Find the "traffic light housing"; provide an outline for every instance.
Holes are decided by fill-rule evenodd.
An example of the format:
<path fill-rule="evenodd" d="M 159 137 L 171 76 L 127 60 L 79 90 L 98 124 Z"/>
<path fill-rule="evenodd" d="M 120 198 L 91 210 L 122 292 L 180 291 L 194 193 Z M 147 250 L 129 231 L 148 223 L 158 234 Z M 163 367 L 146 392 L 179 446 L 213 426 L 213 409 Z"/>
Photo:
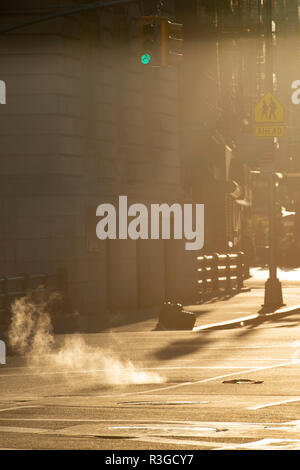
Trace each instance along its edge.
<path fill-rule="evenodd" d="M 172 66 L 179 65 L 183 56 L 182 51 L 183 38 L 182 40 L 183 25 L 178 23 L 174 23 L 167 18 L 158 16 L 144 16 L 139 19 L 138 28 L 139 50 L 139 60 L 141 64 L 152 66 Z"/>
<path fill-rule="evenodd" d="M 175 66 L 180 64 L 183 56 L 183 25 L 166 19 L 162 20 L 162 45 L 161 49 L 162 55 L 162 65 L 171 66 Z"/>
<path fill-rule="evenodd" d="M 161 66 L 161 24 L 158 17 L 149 16 L 147 17 L 140 17 L 138 25 L 139 54 L 139 60 L 142 65 L 157 66 Z"/>

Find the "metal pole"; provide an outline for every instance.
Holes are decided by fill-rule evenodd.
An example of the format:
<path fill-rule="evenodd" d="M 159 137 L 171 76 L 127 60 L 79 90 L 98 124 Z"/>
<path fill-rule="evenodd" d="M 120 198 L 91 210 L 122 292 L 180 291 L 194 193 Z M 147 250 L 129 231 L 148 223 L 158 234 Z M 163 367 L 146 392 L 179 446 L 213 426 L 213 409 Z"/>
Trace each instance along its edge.
<path fill-rule="evenodd" d="M 276 217 L 275 204 L 276 204 L 274 191 L 275 189 L 274 173 L 270 173 L 269 178 L 269 200 L 270 204 L 269 213 L 269 226 L 270 236 L 269 234 L 270 241 L 269 245 L 270 245 L 269 276 L 271 280 L 277 279 L 277 263 L 276 248 L 277 242 Z"/>
<path fill-rule="evenodd" d="M 265 286 L 264 309 L 269 310 L 273 310 L 283 305 L 282 292 L 281 284 L 277 276 L 277 231 L 276 208 L 275 179 L 274 168 L 268 175 L 269 209 L 269 279 L 266 281 Z M 272 0 L 266 0 L 266 9 L 265 13 L 266 29 L 266 72 L 268 88 L 271 93 L 273 92 L 273 57 L 272 34 Z M 273 137 L 270 141 L 270 149 L 274 157 L 275 148 Z"/>

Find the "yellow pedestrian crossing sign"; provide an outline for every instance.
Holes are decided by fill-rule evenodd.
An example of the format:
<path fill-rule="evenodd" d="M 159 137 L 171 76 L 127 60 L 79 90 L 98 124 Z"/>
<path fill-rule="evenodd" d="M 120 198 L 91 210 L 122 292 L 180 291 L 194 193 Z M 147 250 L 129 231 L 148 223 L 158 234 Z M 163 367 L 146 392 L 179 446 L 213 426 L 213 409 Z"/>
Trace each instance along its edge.
<path fill-rule="evenodd" d="M 255 117 L 254 115 L 255 122 L 265 122 L 284 123 L 284 110 L 281 104 L 271 93 L 267 93 L 255 106 Z"/>
<path fill-rule="evenodd" d="M 254 110 L 255 132 L 256 137 L 279 137 L 284 135 L 284 109 L 281 103 L 270 92 L 263 96 L 260 100 L 255 106 Z"/>

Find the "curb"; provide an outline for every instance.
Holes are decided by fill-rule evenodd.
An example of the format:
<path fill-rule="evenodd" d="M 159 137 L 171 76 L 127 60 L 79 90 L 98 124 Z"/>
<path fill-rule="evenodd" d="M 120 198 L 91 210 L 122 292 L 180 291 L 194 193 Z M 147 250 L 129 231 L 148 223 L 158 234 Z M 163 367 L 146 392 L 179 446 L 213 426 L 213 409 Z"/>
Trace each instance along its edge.
<path fill-rule="evenodd" d="M 282 308 L 274 312 L 266 313 L 258 313 L 248 316 L 228 321 L 208 324 L 196 327 L 193 328 L 192 332 L 197 332 L 205 330 L 221 329 L 243 327 L 247 325 L 262 323 L 266 321 L 287 316 L 294 313 L 300 313 L 300 305 L 292 307 Z"/>

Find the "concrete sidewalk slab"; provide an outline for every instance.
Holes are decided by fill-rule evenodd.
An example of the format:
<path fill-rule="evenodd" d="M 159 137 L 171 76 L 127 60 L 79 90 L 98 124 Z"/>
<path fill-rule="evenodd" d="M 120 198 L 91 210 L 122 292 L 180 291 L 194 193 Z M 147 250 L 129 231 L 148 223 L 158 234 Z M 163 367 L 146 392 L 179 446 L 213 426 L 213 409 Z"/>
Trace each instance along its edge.
<path fill-rule="evenodd" d="M 197 318 L 195 326 L 193 330 L 195 332 L 215 328 L 230 328 L 243 326 L 272 320 L 300 312 L 300 268 L 290 269 L 278 269 L 278 276 L 282 284 L 283 299 L 285 306 L 267 314 L 261 312 L 264 301 L 264 291 L 265 283 L 269 275 L 269 271 L 267 267 L 256 267 L 250 269 L 250 277 L 244 281 L 244 290 L 229 297 L 212 299 L 205 302 L 192 305 L 185 305 L 184 308 L 195 313 Z M 151 318 L 130 324 L 114 327 L 110 331 L 144 331 L 155 330 L 158 322 L 158 315 Z"/>
<path fill-rule="evenodd" d="M 201 331 L 211 329 L 218 329 L 231 328 L 244 327 L 244 326 L 262 323 L 266 321 L 270 321 L 286 317 L 286 316 L 297 313 L 300 313 L 300 304 L 293 307 L 279 309 L 273 312 L 265 313 L 260 313 L 227 321 L 202 325 L 203 326 L 194 327 L 193 332 Z"/>
<path fill-rule="evenodd" d="M 267 321 L 300 312 L 300 289 L 294 288 L 283 288 L 283 297 L 286 305 L 270 313 L 258 313 L 262 308 L 264 300 L 264 289 L 260 287 L 225 298 L 221 299 L 215 299 L 194 305 L 185 305 L 184 308 L 195 313 L 197 318 L 193 332 L 199 332 L 210 329 L 232 328 L 241 327 L 251 324 Z M 125 325 L 113 327 L 109 330 L 112 332 L 138 332 L 155 330 L 158 322 L 158 315 L 146 320 Z"/>
<path fill-rule="evenodd" d="M 300 290 L 293 288 L 286 288 L 283 291 L 285 305 L 271 312 L 263 312 L 262 306 L 264 299 L 264 289 L 253 289 L 246 293 L 242 293 L 228 299 L 220 300 L 216 300 L 213 304 L 212 309 L 210 301 L 197 306 L 188 306 L 187 308 L 196 313 L 197 317 L 196 325 L 193 330 L 195 332 L 209 329 L 241 327 L 252 324 L 275 320 L 296 313 L 300 313 Z M 205 307 L 208 309 L 206 312 Z"/>

